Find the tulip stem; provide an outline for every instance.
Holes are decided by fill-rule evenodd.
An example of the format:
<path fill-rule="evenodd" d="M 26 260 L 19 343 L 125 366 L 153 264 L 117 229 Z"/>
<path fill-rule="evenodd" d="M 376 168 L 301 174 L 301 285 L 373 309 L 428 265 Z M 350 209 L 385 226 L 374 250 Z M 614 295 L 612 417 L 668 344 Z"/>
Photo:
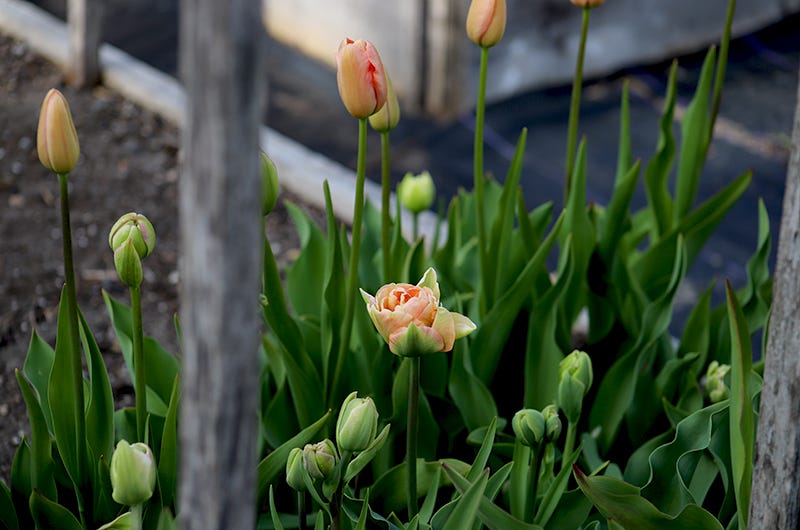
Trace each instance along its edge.
<path fill-rule="evenodd" d="M 480 301 L 480 314 L 484 315 L 489 302 L 486 298 L 493 290 L 488 263 L 488 257 L 486 247 L 486 223 L 484 213 L 484 183 L 485 179 L 484 170 L 484 137 L 485 101 L 489 48 L 481 47 L 479 82 L 476 109 L 474 147 L 474 180 L 475 202 L 478 242 L 479 263 L 481 275 L 483 291 Z"/>
<path fill-rule="evenodd" d="M 567 425 L 567 429 L 565 442 L 562 459 L 562 465 L 571 457 L 573 452 L 576 436 L 577 426 L 577 422 L 573 422 L 568 420 Z"/>
<path fill-rule="evenodd" d="M 571 182 L 574 165 L 581 95 L 583 68 L 591 7 L 584 7 L 582 15 L 582 23 L 578 54 L 572 88 L 568 127 L 566 174 L 564 200 L 566 204 L 571 188 Z"/>
<path fill-rule="evenodd" d="M 419 221 L 418 223 L 419 214 L 418 212 L 414 212 L 412 216 L 412 232 L 414 241 L 416 241 L 418 237 L 419 229 Z"/>
<path fill-rule="evenodd" d="M 353 324 L 358 272 L 364 199 L 366 155 L 367 119 L 362 117 L 359 122 L 358 154 L 357 161 L 356 184 L 351 244 L 346 289 L 345 294 L 346 302 L 341 341 L 339 345 L 331 388 L 330 403 L 338 401 L 339 383 L 344 364 L 344 359 L 349 350 L 349 346 Z"/>
<path fill-rule="evenodd" d="M 417 499 L 417 477 L 416 470 L 418 435 L 418 417 L 419 395 L 420 367 L 420 356 L 409 358 L 410 365 L 409 378 L 407 424 L 407 497 L 408 517 L 410 521 L 416 515 L 418 510 Z"/>
<path fill-rule="evenodd" d="M 303 491 L 297 491 L 297 502 L 298 524 L 298 530 L 307 530 L 305 492 Z"/>
<path fill-rule="evenodd" d="M 533 515 L 535 510 L 539 477 L 541 469 L 541 465 L 544 455 L 546 443 L 539 443 L 533 452 L 532 458 L 530 462 L 529 477 L 528 476 L 530 486 L 528 491 L 530 496 L 525 506 L 525 522 L 532 522 Z"/>
<path fill-rule="evenodd" d="M 143 504 L 138 504 L 130 507 L 131 519 L 130 518 L 131 526 L 131 530 L 142 530 L 143 524 Z"/>
<path fill-rule="evenodd" d="M 72 246 L 68 183 L 68 173 L 59 173 L 60 196 L 64 266 L 65 276 L 65 293 L 67 300 L 67 313 L 71 358 L 71 366 L 74 397 L 74 406 L 77 466 L 80 471 L 81 478 L 88 473 L 85 449 L 86 442 L 84 406 L 83 369 L 81 354 L 78 323 L 79 313 L 77 305 Z M 76 484 L 76 490 L 81 520 L 85 521 L 82 488 L 83 484 Z"/>
<path fill-rule="evenodd" d="M 385 131 L 381 133 L 381 166 L 382 198 L 381 209 L 382 223 L 381 227 L 382 231 L 382 254 L 384 283 L 392 282 L 391 238 L 390 194 L 391 190 L 390 173 L 390 151 L 389 132 Z"/>
<path fill-rule="evenodd" d="M 143 350 L 143 335 L 141 301 L 141 292 L 139 287 L 130 287 L 130 295 L 132 308 L 133 330 L 133 358 L 137 433 L 138 440 L 144 443 L 147 443 L 145 436 L 147 412 L 146 381 L 145 362 Z"/>

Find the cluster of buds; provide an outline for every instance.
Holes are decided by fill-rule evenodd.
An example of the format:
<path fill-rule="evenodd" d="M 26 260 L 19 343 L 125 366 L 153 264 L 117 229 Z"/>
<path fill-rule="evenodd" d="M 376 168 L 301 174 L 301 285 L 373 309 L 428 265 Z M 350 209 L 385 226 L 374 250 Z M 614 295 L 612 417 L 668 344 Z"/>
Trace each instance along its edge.
<path fill-rule="evenodd" d="M 517 439 L 524 445 L 531 447 L 537 447 L 542 444 L 551 443 L 557 440 L 561 432 L 562 426 L 557 407 L 551 404 L 540 411 L 533 409 L 522 409 L 515 414 L 512 420 L 512 429 Z"/>
<path fill-rule="evenodd" d="M 122 282 L 132 288 L 138 288 L 142 281 L 143 274 L 141 260 L 152 253 L 155 246 L 156 237 L 153 226 L 147 218 L 143 215 L 131 212 L 120 217 L 111 228 L 109 235 L 109 244 L 114 253 L 114 261 L 117 272 Z"/>
<path fill-rule="evenodd" d="M 559 382 L 557 395 L 558 405 L 570 423 L 576 423 L 581 415 L 582 403 L 592 384 L 593 378 L 592 364 L 588 354 L 579 350 L 575 350 L 564 358 L 559 365 Z"/>
<path fill-rule="evenodd" d="M 716 361 L 712 361 L 708 367 L 705 378 L 705 390 L 708 395 L 711 402 L 716 403 L 725 400 L 729 398 L 729 389 L 724 380 L 727 375 L 730 371 L 730 365 L 726 364 L 721 364 Z"/>
<path fill-rule="evenodd" d="M 432 177 L 428 171 L 424 171 L 417 175 L 407 172 L 397 187 L 398 198 L 405 209 L 415 214 L 430 208 L 435 200 L 436 189 Z"/>
<path fill-rule="evenodd" d="M 110 467 L 110 476 L 112 488 L 112 497 L 117 503 L 128 506 L 135 506 L 145 503 L 153 494 L 156 481 L 156 466 L 154 457 L 150 447 L 143 443 L 130 444 L 124 440 L 120 440 L 112 456 Z"/>

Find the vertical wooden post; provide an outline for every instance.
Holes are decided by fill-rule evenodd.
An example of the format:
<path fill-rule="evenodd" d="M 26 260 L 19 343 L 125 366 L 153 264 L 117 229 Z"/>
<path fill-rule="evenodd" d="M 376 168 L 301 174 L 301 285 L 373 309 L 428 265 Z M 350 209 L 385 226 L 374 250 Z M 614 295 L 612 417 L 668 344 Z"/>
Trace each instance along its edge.
<path fill-rule="evenodd" d="M 755 530 L 766 529 L 797 530 L 800 526 L 800 85 L 799 81 L 791 153 L 788 167 L 779 239 L 765 366 L 764 381 L 761 398 L 748 528 Z"/>
<path fill-rule="evenodd" d="M 182 133 L 183 160 L 180 178 L 181 270 L 181 319 L 184 351 L 180 425 L 181 458 L 179 492 L 181 529 L 255 529 L 255 482 L 258 423 L 258 300 L 263 232 L 258 151 L 259 129 L 265 94 L 265 35 L 261 25 L 260 0 L 181 0 L 180 68 L 187 97 L 187 116 Z"/>
<path fill-rule="evenodd" d="M 103 12 L 103 0 L 68 0 L 67 12 L 69 33 L 69 44 L 68 67 L 66 74 L 67 81 L 71 84 L 81 87 L 95 85 L 100 79 L 99 54 L 99 49 L 101 42 L 101 27 Z"/>

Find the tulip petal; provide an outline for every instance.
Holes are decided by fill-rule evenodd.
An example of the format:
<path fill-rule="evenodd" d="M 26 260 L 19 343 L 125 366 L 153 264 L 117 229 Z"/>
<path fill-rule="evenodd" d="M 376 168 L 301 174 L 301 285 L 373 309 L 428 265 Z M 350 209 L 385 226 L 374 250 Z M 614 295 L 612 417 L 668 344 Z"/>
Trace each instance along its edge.
<path fill-rule="evenodd" d="M 439 307 L 437 313 L 433 326 L 434 330 L 441 336 L 443 340 L 442 351 L 447 352 L 452 350 L 455 339 L 455 327 L 451 312 L 443 307 Z"/>
<path fill-rule="evenodd" d="M 464 315 L 454 312 L 450 312 L 454 322 L 455 332 L 455 339 L 459 339 L 468 335 L 476 329 L 476 326 L 473 321 Z"/>
<path fill-rule="evenodd" d="M 389 337 L 389 341 L 390 351 L 397 355 L 407 357 L 414 357 L 443 351 L 444 343 L 442 336 L 434 329 L 429 327 L 419 327 L 412 323 L 404 329 L 398 331 Z"/>
<path fill-rule="evenodd" d="M 440 298 L 440 291 L 436 271 L 431 267 L 429 267 L 424 274 L 422 278 L 417 285 L 419 287 L 426 287 L 430 288 L 433 292 L 437 305 Z"/>

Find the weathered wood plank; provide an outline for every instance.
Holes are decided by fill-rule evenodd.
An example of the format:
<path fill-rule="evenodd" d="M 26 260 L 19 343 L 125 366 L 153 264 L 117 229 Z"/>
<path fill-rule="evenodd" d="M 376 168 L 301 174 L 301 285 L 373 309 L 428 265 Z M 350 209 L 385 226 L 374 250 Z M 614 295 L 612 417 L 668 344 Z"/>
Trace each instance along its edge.
<path fill-rule="evenodd" d="M 260 263 L 263 232 L 262 228 L 258 160 L 259 127 L 265 95 L 264 31 L 261 26 L 260 0 L 182 0 L 180 66 L 187 97 L 187 111 L 182 136 L 183 162 L 180 175 L 181 269 L 181 320 L 183 332 L 184 359 L 182 368 L 183 386 L 180 421 L 181 458 L 179 495 L 181 529 L 254 529 L 258 389 L 257 349 L 259 340 L 257 295 L 260 287 Z"/>
<path fill-rule="evenodd" d="M 103 0 L 68 0 L 67 14 L 69 31 L 69 44 L 68 65 L 66 73 L 66 78 L 69 83 L 81 87 L 95 85 L 99 80 L 100 75 L 99 58 L 99 48 L 102 42 L 101 35 L 101 27 L 103 12 Z"/>
<path fill-rule="evenodd" d="M 748 528 L 752 530 L 770 529 L 797 530 L 800 524 L 800 83 L 798 83 L 798 94 L 795 115 L 791 154 L 788 166 L 775 274 L 774 291 L 765 364 L 764 383 L 762 390 Z"/>

